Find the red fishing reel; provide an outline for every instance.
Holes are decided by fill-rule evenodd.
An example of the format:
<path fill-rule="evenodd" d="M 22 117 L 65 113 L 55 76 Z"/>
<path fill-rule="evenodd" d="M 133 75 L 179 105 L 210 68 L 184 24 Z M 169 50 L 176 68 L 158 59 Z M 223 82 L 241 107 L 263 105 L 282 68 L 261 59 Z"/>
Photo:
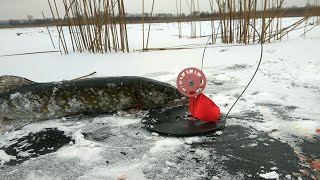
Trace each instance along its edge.
<path fill-rule="evenodd" d="M 206 85 L 206 78 L 204 74 L 200 69 L 192 67 L 184 69 L 180 72 L 177 78 L 177 80 L 176 82 L 178 90 L 184 95 L 188 97 L 195 97 L 199 95 L 204 89 Z"/>

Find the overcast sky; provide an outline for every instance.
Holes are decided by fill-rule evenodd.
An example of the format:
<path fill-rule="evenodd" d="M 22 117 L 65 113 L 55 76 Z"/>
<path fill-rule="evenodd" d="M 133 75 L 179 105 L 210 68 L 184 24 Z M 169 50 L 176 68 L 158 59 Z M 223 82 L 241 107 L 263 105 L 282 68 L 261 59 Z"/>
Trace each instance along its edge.
<path fill-rule="evenodd" d="M 42 18 L 41 12 L 43 10 L 47 17 L 51 17 L 51 15 L 47 0 L 0 0 L 0 20 L 17 19 L 26 19 L 26 15 L 31 15 L 35 18 Z M 176 0 L 155 0 L 155 13 L 166 13 L 170 12 L 172 13 L 176 13 Z M 125 8 L 126 12 L 133 13 L 137 13 L 141 12 L 142 6 L 142 0 L 124 0 Z M 285 0 L 286 6 L 291 6 L 295 5 L 298 6 L 304 6 L 307 0 Z M 200 6 L 201 11 L 210 11 L 209 6 L 209 0 L 199 0 Z M 151 8 L 152 0 L 145 0 L 145 8 L 146 12 L 150 12 Z M 183 11 L 187 12 L 188 7 L 186 1 L 187 0 L 182 0 Z M 62 8 L 61 3 L 64 0 L 56 0 L 57 4 Z"/>

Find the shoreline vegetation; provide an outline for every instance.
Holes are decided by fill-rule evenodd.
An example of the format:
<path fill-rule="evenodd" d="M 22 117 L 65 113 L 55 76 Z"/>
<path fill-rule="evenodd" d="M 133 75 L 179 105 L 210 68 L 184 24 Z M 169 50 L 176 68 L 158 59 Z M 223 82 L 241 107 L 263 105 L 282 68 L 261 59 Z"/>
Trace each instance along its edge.
<path fill-rule="evenodd" d="M 151 24 L 158 23 L 177 23 L 179 39 L 183 37 L 182 30 L 182 22 L 190 23 L 190 38 L 205 37 L 210 37 L 210 44 L 222 43 L 227 44 L 231 44 L 235 43 L 242 44 L 269 43 L 282 40 L 288 33 L 298 28 L 304 28 L 304 35 L 314 28 L 320 25 L 320 6 L 319 0 L 315 0 L 313 4 L 308 4 L 304 7 L 298 7 L 284 8 L 284 4 L 285 0 L 266 0 L 261 3 L 257 0 L 245 0 L 241 1 L 233 0 L 216 0 L 216 5 L 214 0 L 209 0 L 211 11 L 202 12 L 199 5 L 199 0 L 194 0 L 186 1 L 188 6 L 189 12 L 186 14 L 182 12 L 182 0 L 176 0 L 176 14 L 158 14 L 154 13 L 154 0 L 150 12 L 144 8 L 144 0 L 142 0 L 142 12 L 139 14 L 130 14 L 125 12 L 125 5 L 123 0 L 63 0 L 63 12 L 57 5 L 56 0 L 47 0 L 51 11 L 51 17 L 46 17 L 42 11 L 43 19 L 33 19 L 32 15 L 27 15 L 27 20 L 22 21 L 16 20 L 9 20 L 7 28 L 12 27 L 16 28 L 23 27 L 46 27 L 54 48 L 55 45 L 48 27 L 56 27 L 58 34 L 58 46 L 61 54 L 67 54 L 72 51 L 76 52 L 105 53 L 115 51 L 130 52 L 129 43 L 129 39 L 127 31 L 127 24 L 142 24 L 142 51 L 156 50 L 148 47 L 151 28 Z M 202 34 L 201 21 L 207 21 L 211 22 L 211 29 L 209 34 Z M 294 23 L 287 26 L 283 26 L 283 19 L 288 17 L 301 17 Z"/>
<path fill-rule="evenodd" d="M 196 11 L 192 14 L 196 14 L 196 18 L 191 14 L 187 15 L 183 13 L 181 14 L 163 13 L 157 14 L 153 14 L 151 18 L 150 13 L 145 13 L 144 19 L 142 14 L 130 14 L 126 13 L 126 23 L 129 24 L 153 23 L 164 23 L 183 22 L 200 21 L 204 21 L 221 20 L 221 14 L 218 12 L 211 13 L 209 12 L 200 12 Z M 43 19 L 25 19 L 13 20 L 13 19 L 5 21 L 0 21 L 0 29 L 5 28 L 15 28 L 38 27 L 55 26 L 59 25 L 68 26 L 68 19 L 61 19 L 45 18 Z M 280 8 L 279 11 L 281 11 L 281 17 L 295 17 L 316 16 L 320 16 L 320 6 L 313 6 L 309 7 L 300 7 Z M 263 11 L 257 11 L 256 16 L 257 19 L 262 18 L 264 13 Z M 267 17 L 272 16 L 273 12 L 272 10 L 267 10 L 265 14 Z M 116 21 L 119 20 L 118 14 L 115 18 Z M 236 15 L 240 13 L 239 11 Z"/>

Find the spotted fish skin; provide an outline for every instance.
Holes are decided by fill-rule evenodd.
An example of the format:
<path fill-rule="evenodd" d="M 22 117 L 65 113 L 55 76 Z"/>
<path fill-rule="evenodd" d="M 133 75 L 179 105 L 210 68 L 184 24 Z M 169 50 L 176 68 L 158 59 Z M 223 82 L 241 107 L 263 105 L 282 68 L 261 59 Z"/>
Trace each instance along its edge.
<path fill-rule="evenodd" d="M 10 120 L 25 119 L 39 120 L 52 119 L 77 115 L 82 114 L 93 114 L 110 113 L 121 110 L 125 110 L 133 108 L 150 109 L 169 106 L 174 103 L 179 104 L 185 103 L 185 100 L 176 88 L 168 84 L 154 80 L 142 77 L 131 76 L 125 77 L 114 77 L 96 78 L 48 83 L 34 83 L 27 86 L 23 86 L 4 93 L 0 94 L 0 119 Z"/>

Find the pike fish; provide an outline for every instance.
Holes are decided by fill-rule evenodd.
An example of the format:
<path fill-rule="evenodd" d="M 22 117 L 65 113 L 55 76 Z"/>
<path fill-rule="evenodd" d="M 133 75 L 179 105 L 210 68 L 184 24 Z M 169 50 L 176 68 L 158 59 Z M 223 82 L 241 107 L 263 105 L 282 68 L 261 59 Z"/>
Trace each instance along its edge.
<path fill-rule="evenodd" d="M 138 108 L 144 110 L 171 106 L 185 104 L 186 100 L 175 87 L 165 83 L 143 77 L 130 76 L 118 77 L 114 77 L 92 78 L 76 80 L 46 83 L 37 83 L 21 77 L 11 76 L 0 76 L 0 124 L 5 121 L 25 119 L 36 121 L 74 116 L 82 114 L 95 114 L 112 113 L 121 110 L 128 110 L 134 108 Z"/>

